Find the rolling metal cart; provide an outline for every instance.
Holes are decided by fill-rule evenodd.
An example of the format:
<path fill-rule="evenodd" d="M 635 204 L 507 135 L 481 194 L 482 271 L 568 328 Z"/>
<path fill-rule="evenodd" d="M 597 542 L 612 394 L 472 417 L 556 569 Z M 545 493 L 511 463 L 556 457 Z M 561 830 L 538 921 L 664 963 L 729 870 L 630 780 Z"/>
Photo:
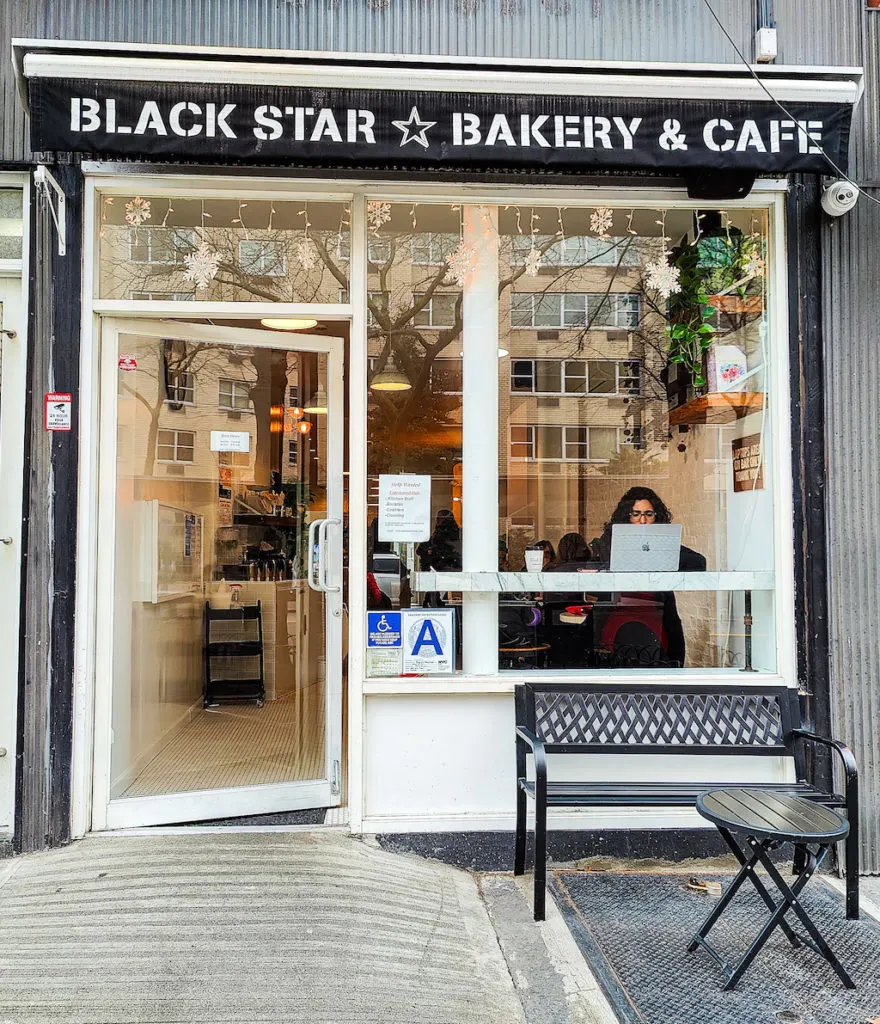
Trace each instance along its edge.
<path fill-rule="evenodd" d="M 265 697 L 261 601 L 254 605 L 228 609 L 211 608 L 209 601 L 205 606 L 205 629 L 204 652 L 205 682 L 203 703 L 205 707 L 221 704 L 253 701 L 262 707 Z"/>

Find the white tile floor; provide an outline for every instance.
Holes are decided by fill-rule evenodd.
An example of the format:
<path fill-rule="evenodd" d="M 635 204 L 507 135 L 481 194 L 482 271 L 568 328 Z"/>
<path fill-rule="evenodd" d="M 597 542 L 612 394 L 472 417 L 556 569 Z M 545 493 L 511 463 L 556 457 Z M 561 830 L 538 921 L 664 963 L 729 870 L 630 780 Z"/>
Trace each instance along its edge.
<path fill-rule="evenodd" d="M 251 704 L 231 704 L 200 711 L 145 768 L 122 796 L 129 798 L 180 792 L 270 784 L 321 778 L 324 774 L 324 695 L 322 686 L 312 686 L 291 697 L 267 703 L 261 708 Z"/>

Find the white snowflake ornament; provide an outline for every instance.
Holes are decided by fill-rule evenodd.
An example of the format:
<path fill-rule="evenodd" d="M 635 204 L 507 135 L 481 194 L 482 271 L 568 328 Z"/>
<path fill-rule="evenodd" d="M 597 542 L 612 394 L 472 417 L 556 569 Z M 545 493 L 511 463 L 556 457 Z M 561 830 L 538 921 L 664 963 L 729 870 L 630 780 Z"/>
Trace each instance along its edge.
<path fill-rule="evenodd" d="M 609 208 L 597 208 L 590 217 L 590 228 L 592 232 L 600 237 L 608 238 L 613 222 L 613 211 Z"/>
<path fill-rule="evenodd" d="M 185 255 L 184 259 L 187 269 L 184 275 L 186 279 L 194 282 L 198 288 L 206 288 L 214 279 L 218 273 L 221 257 L 208 243 L 203 241 L 194 251 Z"/>
<path fill-rule="evenodd" d="M 537 276 L 539 271 L 543 265 L 543 257 L 539 250 L 533 246 L 530 250 L 524 262 L 525 274 L 531 277 Z"/>
<path fill-rule="evenodd" d="M 460 287 L 464 287 L 468 280 L 476 270 L 479 264 L 479 254 L 474 246 L 461 242 L 457 248 L 450 254 L 447 260 L 448 268 L 448 274 Z"/>
<path fill-rule="evenodd" d="M 391 203 L 380 201 L 369 201 L 367 204 L 367 221 L 370 231 L 376 232 L 391 219 Z"/>
<path fill-rule="evenodd" d="M 679 282 L 680 272 L 679 268 L 669 263 L 665 257 L 646 266 L 646 284 L 648 288 L 656 290 L 662 299 L 668 299 L 672 294 L 681 291 Z"/>
<path fill-rule="evenodd" d="M 137 196 L 125 204 L 125 219 L 128 224 L 135 227 L 138 227 L 151 218 L 151 202 Z"/>
<path fill-rule="evenodd" d="M 314 247 L 308 240 L 295 244 L 293 252 L 295 258 L 300 267 L 307 271 L 312 270 L 316 264 L 316 256 Z"/>

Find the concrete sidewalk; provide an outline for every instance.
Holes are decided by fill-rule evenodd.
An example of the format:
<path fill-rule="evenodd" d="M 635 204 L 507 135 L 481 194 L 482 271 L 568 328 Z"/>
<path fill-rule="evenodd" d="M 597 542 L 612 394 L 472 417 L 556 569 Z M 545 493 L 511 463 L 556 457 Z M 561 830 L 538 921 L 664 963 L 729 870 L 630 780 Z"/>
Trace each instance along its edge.
<path fill-rule="evenodd" d="M 134 837 L 90 837 L 67 848 L 0 863 L 0 1021 L 12 1024 L 173 1024 L 177 1022 L 337 1024 L 513 1024 L 548 1021 L 578 1024 L 609 1019 L 592 1009 L 593 983 L 563 965 L 564 954 L 548 957 L 520 889 L 506 876 L 483 880 L 441 863 L 386 852 L 338 832 Z M 486 888 L 497 935 L 477 886 Z"/>

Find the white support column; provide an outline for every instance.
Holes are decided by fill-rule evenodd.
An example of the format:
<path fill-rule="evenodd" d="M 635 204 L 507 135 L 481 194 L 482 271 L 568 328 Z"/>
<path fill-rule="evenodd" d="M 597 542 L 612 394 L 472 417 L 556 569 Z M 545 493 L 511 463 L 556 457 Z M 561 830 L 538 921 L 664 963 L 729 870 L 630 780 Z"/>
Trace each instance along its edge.
<path fill-rule="evenodd" d="M 466 277 L 463 293 L 463 461 L 462 487 L 463 519 L 463 572 L 498 571 L 498 323 L 499 316 L 497 207 L 466 205 L 463 209 L 463 243 L 476 251 L 475 269 Z M 498 671 L 498 594 L 466 593 L 462 594 L 463 624 L 463 671 L 475 675 L 491 675 Z"/>

